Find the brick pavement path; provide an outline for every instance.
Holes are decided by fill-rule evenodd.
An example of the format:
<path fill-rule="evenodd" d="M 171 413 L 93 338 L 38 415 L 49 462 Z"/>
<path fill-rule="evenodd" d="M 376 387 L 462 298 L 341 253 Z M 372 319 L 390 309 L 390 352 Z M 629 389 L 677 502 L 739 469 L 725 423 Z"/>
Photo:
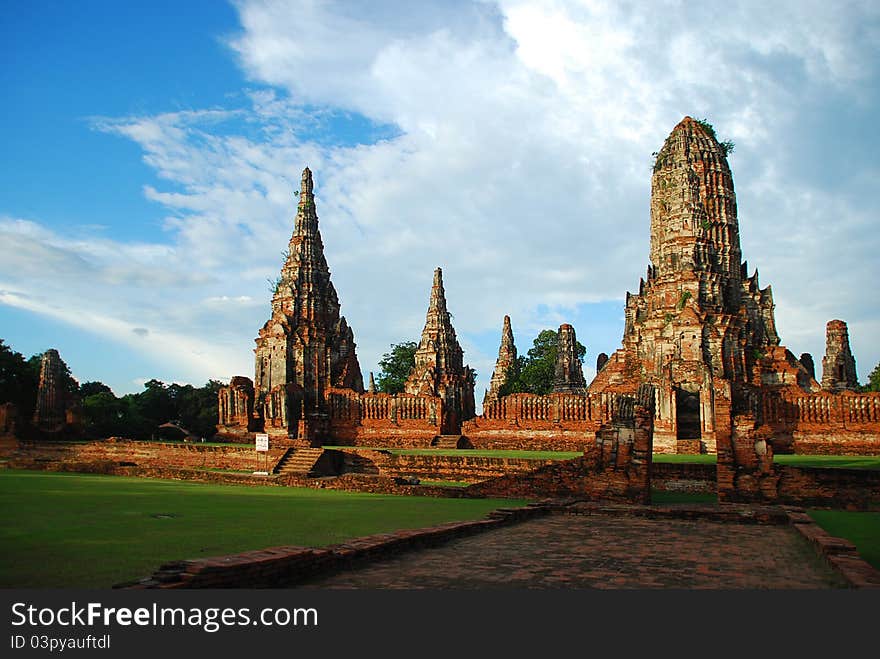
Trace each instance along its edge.
<path fill-rule="evenodd" d="M 788 588 L 810 589 L 844 587 L 846 583 L 816 555 L 807 542 L 794 530 L 785 526 L 749 525 L 698 520 L 660 519 L 608 516 L 554 515 L 455 540 L 439 547 L 410 552 L 363 567 L 305 584 L 301 588 L 392 589 L 591 588 L 675 588 L 679 589 Z"/>

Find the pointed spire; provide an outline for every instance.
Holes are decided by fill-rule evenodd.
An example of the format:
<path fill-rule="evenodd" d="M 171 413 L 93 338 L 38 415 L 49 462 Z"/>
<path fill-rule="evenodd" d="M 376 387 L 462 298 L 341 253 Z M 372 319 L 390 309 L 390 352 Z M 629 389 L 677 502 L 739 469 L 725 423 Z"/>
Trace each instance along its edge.
<path fill-rule="evenodd" d="M 447 312 L 445 293 L 442 277 L 442 269 L 439 267 L 434 270 L 434 276 L 428 312 L 429 314 L 433 311 L 443 313 Z"/>
<path fill-rule="evenodd" d="M 463 354 L 451 321 L 451 315 L 447 310 L 441 267 L 434 271 L 433 283 L 424 327 L 419 345 L 415 355 L 415 366 L 407 381 L 405 392 L 415 394 L 422 392 L 426 375 L 432 373 L 428 377 L 435 380 L 429 388 L 436 392 L 440 380 L 447 374 L 464 378 Z"/>
<path fill-rule="evenodd" d="M 312 172 L 307 166 L 303 171 L 302 176 L 294 232 L 293 237 L 302 236 L 314 237 L 318 235 L 318 220 L 314 198 Z"/>
<path fill-rule="evenodd" d="M 374 379 L 373 372 L 370 372 L 369 381 L 368 393 L 373 394 L 375 394 L 377 391 Z"/>
<path fill-rule="evenodd" d="M 510 317 L 505 315 L 503 323 L 502 336 L 501 343 L 494 371 L 490 381 L 490 387 L 486 394 L 486 400 L 490 401 L 499 399 L 500 390 L 507 382 L 510 372 L 516 361 L 517 355 L 511 324 Z"/>

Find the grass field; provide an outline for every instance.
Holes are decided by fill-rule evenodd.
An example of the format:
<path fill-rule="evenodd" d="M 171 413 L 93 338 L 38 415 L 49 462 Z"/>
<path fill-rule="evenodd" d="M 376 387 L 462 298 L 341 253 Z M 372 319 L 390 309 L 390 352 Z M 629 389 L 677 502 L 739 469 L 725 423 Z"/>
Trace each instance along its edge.
<path fill-rule="evenodd" d="M 405 528 L 421 528 L 449 521 L 481 518 L 489 511 L 502 506 L 521 505 L 524 501 L 449 499 L 368 494 L 299 488 L 231 486 L 93 475 L 1 470 L 0 475 L 0 587 L 108 587 L 116 583 L 148 576 L 162 563 L 172 560 L 203 557 L 281 545 L 324 546 L 359 536 Z"/>
<path fill-rule="evenodd" d="M 880 570 L 880 512 L 859 512 L 816 510 L 809 510 L 808 513 L 813 520 L 833 536 L 846 538 L 854 544 L 862 557 L 876 568 Z"/>

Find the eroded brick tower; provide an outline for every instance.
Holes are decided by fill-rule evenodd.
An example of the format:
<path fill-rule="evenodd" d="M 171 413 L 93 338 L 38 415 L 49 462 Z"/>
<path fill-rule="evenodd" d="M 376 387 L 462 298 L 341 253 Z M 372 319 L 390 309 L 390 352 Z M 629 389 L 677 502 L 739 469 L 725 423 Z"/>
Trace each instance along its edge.
<path fill-rule="evenodd" d="M 635 296 L 627 292 L 623 349 L 617 352 L 589 387 L 591 391 L 622 389 L 639 381 L 654 384 L 657 397 L 655 432 L 655 449 L 674 451 L 677 440 L 700 440 L 703 450 L 715 451 L 716 396 L 723 396 L 728 403 L 745 387 L 805 383 L 812 379 L 794 357 L 779 347 L 771 288 L 759 286 L 758 273 L 748 276 L 746 263 L 742 262 L 735 192 L 725 150 L 709 125 L 686 116 L 672 131 L 657 156 L 652 179 L 651 205 L 650 264 Z"/>
<path fill-rule="evenodd" d="M 517 357 L 517 351 L 514 340 L 510 318 L 509 316 L 504 316 L 501 342 L 495 367 L 490 381 L 490 385 L 484 397 L 484 404 L 498 399 L 500 390 L 508 380 L 510 370 L 515 364 Z"/>
<path fill-rule="evenodd" d="M 850 348 L 848 328 L 845 322 L 841 320 L 832 320 L 827 323 L 826 330 L 826 352 L 822 362 L 823 370 L 821 385 L 823 389 L 834 392 L 858 390 L 858 384 L 855 360 Z"/>
<path fill-rule="evenodd" d="M 437 268 L 434 273 L 434 279 L 425 323 L 420 342 L 415 354 L 415 365 L 405 384 L 406 394 L 438 396 L 443 400 L 443 411 L 441 425 L 441 434 L 460 434 L 462 421 L 475 417 L 474 386 L 475 380 L 474 371 L 463 363 L 463 351 L 458 342 L 447 307 L 441 269 Z"/>
<path fill-rule="evenodd" d="M 351 389 L 359 393 L 363 392 L 363 380 L 356 354 L 352 330 L 340 314 L 340 306 L 324 254 L 314 199 L 312 172 L 307 167 L 303 172 L 294 230 L 288 246 L 288 254 L 275 288 L 271 303 L 272 315 L 259 332 L 255 350 L 255 413 L 262 417 L 266 431 L 277 436 L 295 437 L 304 427 L 301 422 L 312 420 L 317 428 L 325 411 L 325 391 L 332 387 Z"/>

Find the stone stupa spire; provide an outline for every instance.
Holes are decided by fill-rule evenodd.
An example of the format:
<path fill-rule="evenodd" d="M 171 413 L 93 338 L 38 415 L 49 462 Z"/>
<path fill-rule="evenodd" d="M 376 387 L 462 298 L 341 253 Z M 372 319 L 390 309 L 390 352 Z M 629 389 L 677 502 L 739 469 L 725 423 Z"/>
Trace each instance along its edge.
<path fill-rule="evenodd" d="M 500 390 L 508 380 L 510 370 L 516 362 L 517 356 L 517 350 L 514 341 L 514 337 L 509 316 L 505 314 L 503 323 L 502 336 L 497 359 L 493 374 L 490 381 L 490 386 L 484 398 L 485 401 L 492 401 L 498 399 Z"/>
<path fill-rule="evenodd" d="M 271 408 L 263 409 L 264 417 L 291 429 L 299 409 L 318 410 L 322 408 L 325 390 L 332 387 L 352 389 L 363 393 L 363 380 L 355 351 L 353 332 L 340 312 L 340 304 L 330 276 L 318 223 L 311 170 L 304 168 L 302 176 L 294 228 L 280 275 L 274 284 L 271 306 L 273 314 L 260 331 L 255 351 L 255 397 L 265 403 L 270 392 L 279 390 Z M 289 391 L 303 400 L 286 400 Z"/>

